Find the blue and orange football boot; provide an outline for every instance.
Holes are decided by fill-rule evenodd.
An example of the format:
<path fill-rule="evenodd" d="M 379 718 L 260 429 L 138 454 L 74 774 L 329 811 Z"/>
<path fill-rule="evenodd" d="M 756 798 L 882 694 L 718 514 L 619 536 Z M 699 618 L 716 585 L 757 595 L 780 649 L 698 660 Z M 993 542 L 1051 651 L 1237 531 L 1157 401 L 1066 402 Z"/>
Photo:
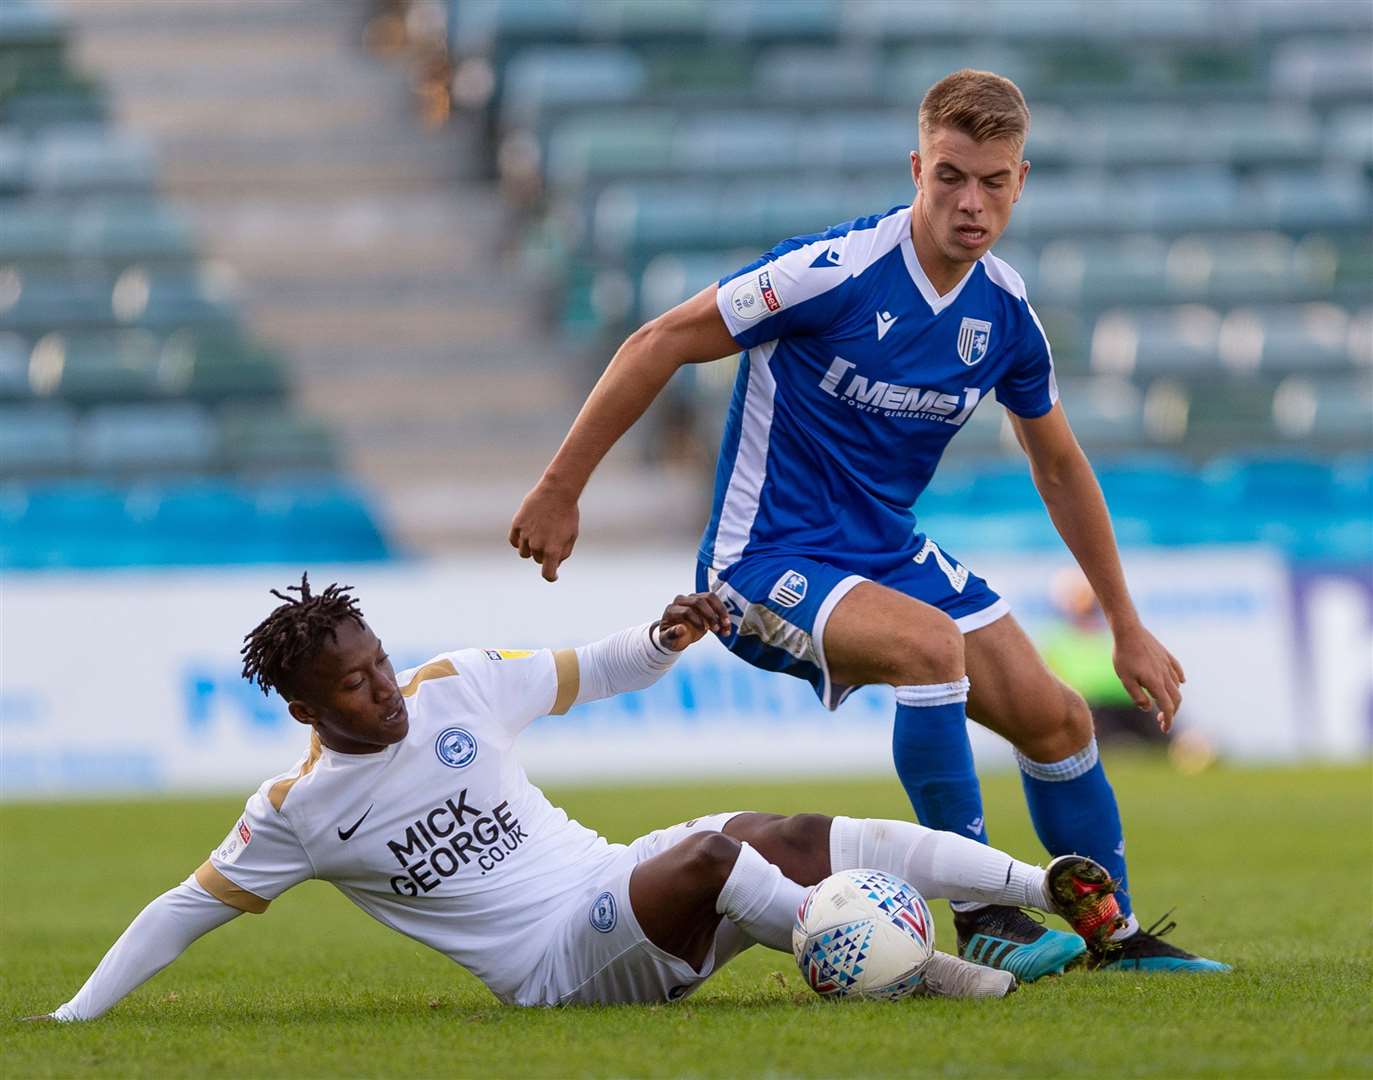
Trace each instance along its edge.
<path fill-rule="evenodd" d="M 1161 939 L 1176 927 L 1176 922 L 1168 921 L 1171 910 L 1146 930 L 1141 930 L 1118 942 L 1108 942 L 1105 948 L 1094 948 L 1092 966 L 1100 970 L 1126 972 L 1202 973 L 1220 973 L 1232 971 L 1230 965 L 1195 955 Z"/>

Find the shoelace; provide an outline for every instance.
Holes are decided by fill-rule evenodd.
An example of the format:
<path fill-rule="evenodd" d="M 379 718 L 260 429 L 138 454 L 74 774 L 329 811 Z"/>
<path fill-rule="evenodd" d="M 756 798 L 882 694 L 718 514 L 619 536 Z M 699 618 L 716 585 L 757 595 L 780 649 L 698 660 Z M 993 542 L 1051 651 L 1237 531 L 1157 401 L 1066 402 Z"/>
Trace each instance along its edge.
<path fill-rule="evenodd" d="M 1161 939 L 1177 927 L 1176 921 L 1168 921 L 1164 926 L 1165 920 L 1169 920 L 1175 908 L 1168 910 L 1142 933 Z"/>

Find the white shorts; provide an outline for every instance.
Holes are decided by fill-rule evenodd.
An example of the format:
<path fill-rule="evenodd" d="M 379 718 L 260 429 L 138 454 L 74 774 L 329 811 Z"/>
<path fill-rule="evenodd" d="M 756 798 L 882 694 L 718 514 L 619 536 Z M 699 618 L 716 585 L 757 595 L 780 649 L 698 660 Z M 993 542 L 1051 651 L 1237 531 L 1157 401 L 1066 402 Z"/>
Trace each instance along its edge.
<path fill-rule="evenodd" d="M 630 904 L 629 881 L 637 864 L 664 852 L 696 832 L 720 831 L 738 811 L 697 818 L 638 838 L 599 873 L 580 886 L 552 922 L 542 960 L 514 997 L 518 1005 L 658 1003 L 676 1001 L 689 995 L 726 962 L 756 942 L 723 917 L 700 971 L 647 940 Z"/>

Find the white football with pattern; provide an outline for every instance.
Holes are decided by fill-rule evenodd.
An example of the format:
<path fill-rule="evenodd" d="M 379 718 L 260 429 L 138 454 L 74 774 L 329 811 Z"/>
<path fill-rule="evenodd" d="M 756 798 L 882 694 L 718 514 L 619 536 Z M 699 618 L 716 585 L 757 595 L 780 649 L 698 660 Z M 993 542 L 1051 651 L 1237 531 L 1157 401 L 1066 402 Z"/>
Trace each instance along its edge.
<path fill-rule="evenodd" d="M 821 996 L 896 1000 L 908 996 L 920 987 L 926 967 L 934 951 L 934 924 L 926 903 L 914 887 L 895 876 L 876 870 L 848 870 L 832 875 L 814 887 L 801 904 L 793 928 L 793 951 L 804 980 Z"/>

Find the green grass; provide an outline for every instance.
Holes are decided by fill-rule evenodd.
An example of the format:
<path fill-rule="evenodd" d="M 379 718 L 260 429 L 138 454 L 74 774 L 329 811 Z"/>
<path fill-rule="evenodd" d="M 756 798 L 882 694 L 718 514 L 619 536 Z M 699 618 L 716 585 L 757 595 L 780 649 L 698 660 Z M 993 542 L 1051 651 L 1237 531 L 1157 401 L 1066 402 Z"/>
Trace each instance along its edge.
<path fill-rule="evenodd" d="M 1370 933 L 1373 795 L 1368 767 L 1276 770 L 1219 769 L 1188 778 L 1151 759 L 1117 761 L 1112 772 L 1128 823 L 1136 901 L 1145 920 L 1177 904 L 1177 941 L 1235 964 L 1231 976 L 1179 977 L 1074 972 L 1028 986 L 1006 1001 L 829 1004 L 808 994 L 788 956 L 752 949 L 681 1005 L 553 1010 L 504 1008 L 452 962 L 374 924 L 325 884 L 310 882 L 277 901 L 266 916 L 245 916 L 207 938 L 98 1022 L 81 1025 L 22 1025 L 13 1018 L 53 1008 L 71 995 L 144 902 L 184 877 L 231 826 L 242 800 L 226 799 L 0 807 L 1 1076 L 872 1076 L 1366 1076 L 1373 1072 L 1373 939 Z M 740 807 L 789 811 L 812 809 L 861 816 L 907 816 L 895 779 L 834 783 L 743 783 L 549 792 L 580 819 L 619 840 L 702 812 Z M 1013 776 L 988 777 L 985 788 L 994 841 L 1016 854 L 1040 859 Z M 936 904 L 941 943 L 953 941 L 945 904 Z"/>

